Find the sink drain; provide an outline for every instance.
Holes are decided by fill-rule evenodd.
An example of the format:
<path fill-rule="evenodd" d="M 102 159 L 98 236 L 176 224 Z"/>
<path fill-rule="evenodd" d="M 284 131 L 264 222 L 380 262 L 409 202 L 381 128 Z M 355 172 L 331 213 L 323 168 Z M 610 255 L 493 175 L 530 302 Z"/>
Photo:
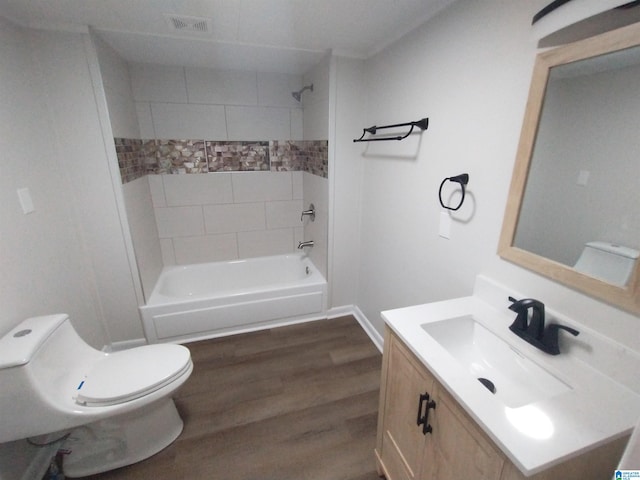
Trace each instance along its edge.
<path fill-rule="evenodd" d="M 486 378 L 481 377 L 477 379 L 492 393 L 495 394 L 496 392 L 496 388 L 493 382 Z"/>

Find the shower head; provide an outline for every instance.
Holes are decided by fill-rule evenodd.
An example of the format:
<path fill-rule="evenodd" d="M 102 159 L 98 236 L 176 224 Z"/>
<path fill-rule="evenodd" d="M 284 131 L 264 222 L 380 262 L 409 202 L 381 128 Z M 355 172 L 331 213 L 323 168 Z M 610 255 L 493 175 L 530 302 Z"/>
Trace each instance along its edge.
<path fill-rule="evenodd" d="M 299 103 L 301 100 L 301 95 L 305 90 L 309 90 L 313 92 L 314 88 L 313 84 L 309 84 L 311 85 L 305 86 L 300 90 L 292 93 L 293 98 L 297 100 Z"/>

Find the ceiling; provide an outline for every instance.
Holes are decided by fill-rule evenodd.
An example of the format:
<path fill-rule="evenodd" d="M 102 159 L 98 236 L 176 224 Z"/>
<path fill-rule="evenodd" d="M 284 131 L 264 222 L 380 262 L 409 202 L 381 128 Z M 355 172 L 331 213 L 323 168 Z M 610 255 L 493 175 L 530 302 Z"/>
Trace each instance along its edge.
<path fill-rule="evenodd" d="M 330 50 L 339 55 L 361 58 L 368 58 L 436 14 L 455 0 L 0 0 L 0 14 L 24 26 L 36 28 L 73 29 L 79 26 L 90 26 L 125 59 L 131 62 L 301 74 L 307 72 Z M 209 21 L 200 23 L 188 18 L 182 20 L 188 26 L 207 27 L 207 32 L 171 29 L 167 15 L 205 18 Z"/>

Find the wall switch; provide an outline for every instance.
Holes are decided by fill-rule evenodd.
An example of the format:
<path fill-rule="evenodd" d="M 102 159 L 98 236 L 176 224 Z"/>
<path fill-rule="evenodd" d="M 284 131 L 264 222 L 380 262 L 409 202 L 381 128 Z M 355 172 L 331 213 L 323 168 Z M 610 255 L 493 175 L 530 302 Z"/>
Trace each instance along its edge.
<path fill-rule="evenodd" d="M 449 239 L 450 238 L 451 222 L 451 218 L 448 212 L 440 212 L 439 236 Z"/>
<path fill-rule="evenodd" d="M 586 186 L 589 178 L 590 172 L 585 170 L 580 170 L 577 181 L 578 186 Z"/>
<path fill-rule="evenodd" d="M 26 215 L 35 211 L 34 205 L 28 188 L 22 188 L 17 190 L 18 197 L 24 214 Z"/>

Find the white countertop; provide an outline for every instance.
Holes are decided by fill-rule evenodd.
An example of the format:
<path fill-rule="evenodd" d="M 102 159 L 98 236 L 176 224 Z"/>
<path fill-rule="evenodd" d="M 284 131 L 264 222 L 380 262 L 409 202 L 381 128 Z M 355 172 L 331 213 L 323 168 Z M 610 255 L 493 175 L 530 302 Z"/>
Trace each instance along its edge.
<path fill-rule="evenodd" d="M 532 475 L 605 443 L 630 433 L 640 417 L 640 383 L 636 377 L 640 369 L 640 356 L 579 325 L 570 322 L 560 316 L 546 315 L 581 331 L 580 337 L 561 338 L 561 355 L 548 355 L 516 336 L 508 329 L 515 317 L 515 313 L 508 310 L 507 294 L 494 282 L 479 277 L 479 281 L 484 283 L 475 291 L 473 296 L 385 311 L 382 316 L 386 323 L 403 341 L 519 469 L 527 476 Z M 471 314 L 476 321 L 487 328 L 522 354 L 571 387 L 566 392 L 516 408 L 508 407 L 489 391 L 422 328 L 423 324 L 459 317 Z M 538 420 L 518 425 L 514 417 Z M 619 377 L 622 370 L 633 373 Z M 524 298 L 520 295 L 510 294 L 517 298 Z"/>

